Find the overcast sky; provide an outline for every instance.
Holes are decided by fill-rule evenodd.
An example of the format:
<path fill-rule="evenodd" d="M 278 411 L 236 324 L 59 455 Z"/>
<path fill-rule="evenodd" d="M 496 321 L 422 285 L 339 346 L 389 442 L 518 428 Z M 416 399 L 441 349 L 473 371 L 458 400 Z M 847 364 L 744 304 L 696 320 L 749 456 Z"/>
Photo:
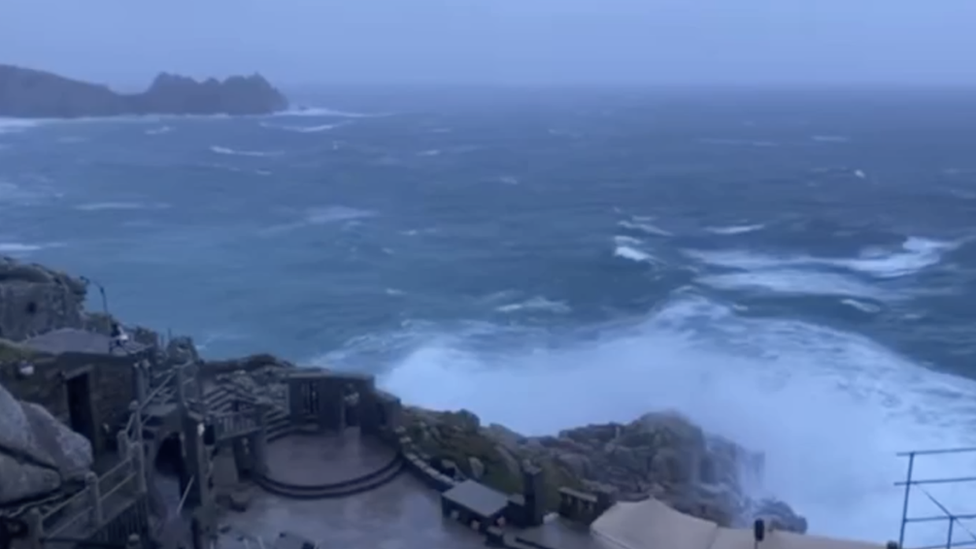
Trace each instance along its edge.
<path fill-rule="evenodd" d="M 643 84 L 976 84 L 976 0 L 279 0 L 0 0 L 0 62 L 46 69 L 76 77 L 124 85 L 144 84 L 160 69 L 202 76 L 260 71 L 281 84 Z"/>

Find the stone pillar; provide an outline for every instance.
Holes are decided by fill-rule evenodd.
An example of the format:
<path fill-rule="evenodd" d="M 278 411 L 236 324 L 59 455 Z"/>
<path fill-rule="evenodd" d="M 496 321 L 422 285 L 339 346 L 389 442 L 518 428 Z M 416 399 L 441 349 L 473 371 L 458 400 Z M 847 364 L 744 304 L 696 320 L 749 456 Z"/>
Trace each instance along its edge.
<path fill-rule="evenodd" d="M 359 423 L 362 434 L 377 434 L 379 429 L 379 401 L 375 385 L 375 379 L 371 376 L 365 376 L 358 386 L 359 399 L 357 412 L 359 417 Z"/>
<path fill-rule="evenodd" d="M 528 527 L 542 525 L 545 513 L 545 499 L 546 495 L 544 474 L 541 468 L 535 466 L 530 464 L 525 464 L 522 471 L 523 487 L 523 494 L 525 505 L 525 511 L 527 524 L 523 526 Z"/>
<path fill-rule="evenodd" d="M 90 525 L 95 529 L 99 528 L 102 523 L 104 515 L 99 485 L 98 476 L 92 472 L 87 472 L 84 478 L 89 499 L 90 513 Z"/>
<path fill-rule="evenodd" d="M 183 419 L 183 438 L 185 447 L 187 475 L 194 481 L 187 497 L 187 506 L 194 506 L 206 505 L 210 500 L 210 481 L 209 477 L 210 469 L 209 457 L 203 439 L 203 432 L 205 428 L 202 417 L 197 414 L 185 413 Z"/>
<path fill-rule="evenodd" d="M 256 422 L 259 428 L 256 432 L 250 435 L 249 444 L 251 449 L 253 461 L 253 467 L 255 471 L 261 474 L 265 474 L 268 470 L 267 461 L 267 418 L 268 406 L 263 403 L 259 403 L 255 406 Z"/>
<path fill-rule="evenodd" d="M 248 472 L 254 470 L 254 464 L 249 458 L 248 452 L 246 451 L 243 437 L 236 437 L 231 441 L 235 464 L 235 465 L 239 473 L 247 471 Z"/>

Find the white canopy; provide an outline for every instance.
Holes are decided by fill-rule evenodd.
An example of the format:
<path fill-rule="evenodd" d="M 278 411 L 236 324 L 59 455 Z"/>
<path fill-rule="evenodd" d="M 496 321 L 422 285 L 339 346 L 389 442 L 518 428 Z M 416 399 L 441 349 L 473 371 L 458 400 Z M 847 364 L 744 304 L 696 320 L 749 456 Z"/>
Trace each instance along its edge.
<path fill-rule="evenodd" d="M 715 523 L 680 513 L 657 500 L 649 499 L 639 502 L 618 502 L 591 525 L 593 537 L 609 549 L 881 549 L 885 545 L 775 531 L 768 533 L 765 540 L 756 547 L 751 529 L 735 529 L 718 527 Z"/>

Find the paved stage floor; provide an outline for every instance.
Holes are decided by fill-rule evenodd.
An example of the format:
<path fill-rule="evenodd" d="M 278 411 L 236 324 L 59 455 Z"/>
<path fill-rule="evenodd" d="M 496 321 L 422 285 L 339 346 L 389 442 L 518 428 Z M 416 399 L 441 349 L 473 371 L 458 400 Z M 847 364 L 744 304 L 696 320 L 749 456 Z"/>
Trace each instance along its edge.
<path fill-rule="evenodd" d="M 223 531 L 218 542 L 218 549 L 266 549 L 270 549 L 279 533 L 285 531 L 305 537 L 318 544 L 321 549 L 471 549 L 484 547 L 484 537 L 448 519 L 443 519 L 440 512 L 439 495 L 405 472 L 390 483 L 373 491 L 347 498 L 324 500 L 290 500 L 262 493 L 255 488 L 253 501 L 247 511 L 241 513 L 227 512 L 220 522 Z"/>
<path fill-rule="evenodd" d="M 269 472 L 267 476 L 282 482 L 295 484 L 316 485 L 343 481 L 359 477 L 378 470 L 390 463 L 396 453 L 391 448 L 368 436 L 361 437 L 358 428 L 349 428 L 343 434 L 304 432 L 290 435 L 270 443 L 267 450 Z"/>

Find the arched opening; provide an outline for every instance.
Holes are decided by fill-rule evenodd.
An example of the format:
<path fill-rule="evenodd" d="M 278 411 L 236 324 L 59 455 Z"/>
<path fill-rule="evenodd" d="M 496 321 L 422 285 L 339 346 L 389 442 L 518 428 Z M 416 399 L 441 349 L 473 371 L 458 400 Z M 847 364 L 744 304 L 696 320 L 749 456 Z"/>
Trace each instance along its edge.
<path fill-rule="evenodd" d="M 172 433 L 160 442 L 153 464 L 156 475 L 156 485 L 164 499 L 171 505 L 174 501 L 178 503 L 187 481 L 186 468 L 186 463 L 183 453 L 182 441 L 177 433 Z"/>

